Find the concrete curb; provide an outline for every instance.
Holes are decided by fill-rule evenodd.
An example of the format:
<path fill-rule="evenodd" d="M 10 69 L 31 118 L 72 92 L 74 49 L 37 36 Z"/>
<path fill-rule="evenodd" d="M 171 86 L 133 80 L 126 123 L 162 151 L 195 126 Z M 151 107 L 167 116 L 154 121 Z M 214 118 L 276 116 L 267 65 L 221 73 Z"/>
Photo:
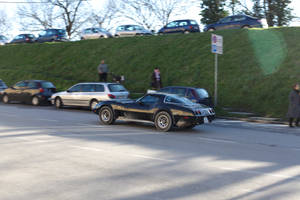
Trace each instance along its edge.
<path fill-rule="evenodd" d="M 266 118 L 264 119 L 243 118 L 235 117 L 227 117 L 217 116 L 217 119 L 233 120 L 237 120 L 241 121 L 257 123 L 266 124 L 276 124 L 287 125 L 290 123 L 283 121 L 279 121 Z"/>

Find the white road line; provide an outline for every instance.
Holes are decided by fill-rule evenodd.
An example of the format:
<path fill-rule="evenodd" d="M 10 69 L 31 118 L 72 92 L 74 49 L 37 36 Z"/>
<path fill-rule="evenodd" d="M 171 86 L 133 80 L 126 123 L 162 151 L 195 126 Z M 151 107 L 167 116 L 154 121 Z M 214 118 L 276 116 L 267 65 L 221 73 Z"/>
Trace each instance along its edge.
<path fill-rule="evenodd" d="M 59 122 L 59 120 L 47 119 L 35 119 L 37 120 L 44 121 L 55 122 Z"/>
<path fill-rule="evenodd" d="M 126 156 L 136 157 L 141 158 L 153 160 L 168 162 L 176 162 L 176 160 L 166 159 L 160 158 L 149 156 L 144 155 L 140 154 L 135 154 L 118 152 L 116 153 L 122 154 L 126 154 Z M 99 152 L 112 153 L 111 149 L 110 151 L 103 149 L 87 147 L 77 146 L 71 145 L 73 146 L 69 146 L 71 147 L 84 150 L 95 151 Z"/>

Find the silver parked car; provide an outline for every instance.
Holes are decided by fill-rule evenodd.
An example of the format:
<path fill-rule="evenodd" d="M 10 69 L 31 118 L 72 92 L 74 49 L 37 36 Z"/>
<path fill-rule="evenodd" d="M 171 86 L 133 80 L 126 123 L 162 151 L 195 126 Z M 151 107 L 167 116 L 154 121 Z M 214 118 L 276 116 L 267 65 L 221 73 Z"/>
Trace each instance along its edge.
<path fill-rule="evenodd" d="M 115 99 L 128 99 L 129 93 L 122 84 L 114 83 L 102 83 L 79 83 L 73 86 L 66 91 L 61 92 L 53 94 L 51 98 L 51 102 L 58 108 L 62 108 L 64 106 L 75 106 L 88 107 L 92 110 L 96 106 L 98 102 L 110 100 Z"/>
<path fill-rule="evenodd" d="M 9 43 L 8 39 L 6 37 L 2 35 L 0 35 L 0 45 L 5 45 Z"/>
<path fill-rule="evenodd" d="M 147 30 L 143 27 L 138 25 L 123 25 L 118 27 L 117 28 L 115 33 L 115 37 L 119 37 L 134 36 L 152 35 L 153 35 L 151 31 Z"/>
<path fill-rule="evenodd" d="M 113 35 L 106 30 L 101 28 L 86 28 L 88 29 L 84 29 L 81 34 L 81 40 L 92 39 L 109 38 L 113 37 L 111 36 Z"/>

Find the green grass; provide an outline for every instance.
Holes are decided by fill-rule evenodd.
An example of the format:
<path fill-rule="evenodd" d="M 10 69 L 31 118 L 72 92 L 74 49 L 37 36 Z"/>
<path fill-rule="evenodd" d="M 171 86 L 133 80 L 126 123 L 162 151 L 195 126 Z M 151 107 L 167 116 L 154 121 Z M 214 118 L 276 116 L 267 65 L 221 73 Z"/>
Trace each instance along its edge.
<path fill-rule="evenodd" d="M 111 71 L 119 75 L 124 75 L 126 79 L 125 86 L 131 91 L 137 93 L 144 93 L 150 87 L 150 77 L 154 67 L 159 67 L 162 73 L 163 85 L 179 85 L 204 87 L 213 95 L 214 77 L 214 55 L 210 53 L 210 33 L 199 33 L 201 34 L 155 36 L 149 37 L 119 38 L 62 43 L 54 43 L 22 45 L 12 45 L 0 47 L 0 76 L 9 86 L 20 80 L 29 79 L 43 79 L 51 81 L 61 90 L 65 89 L 78 82 L 98 81 L 97 67 L 101 59 L 105 59 Z M 300 75 L 300 46 L 298 42 L 300 38 L 300 28 L 280 28 L 264 30 L 228 30 L 217 33 L 224 36 L 224 55 L 219 56 L 219 107 L 228 107 L 256 113 L 264 116 L 281 117 L 285 116 L 288 102 L 287 98 L 292 84 L 299 81 Z"/>

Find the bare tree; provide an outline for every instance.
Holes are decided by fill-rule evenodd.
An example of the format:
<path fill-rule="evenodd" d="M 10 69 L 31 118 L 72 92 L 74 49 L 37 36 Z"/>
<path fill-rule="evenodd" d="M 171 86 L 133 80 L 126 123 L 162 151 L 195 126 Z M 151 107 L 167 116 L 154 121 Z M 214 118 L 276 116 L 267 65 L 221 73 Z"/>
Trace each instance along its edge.
<path fill-rule="evenodd" d="M 84 23 L 88 21 L 89 17 L 84 13 L 84 9 L 83 9 L 85 1 L 87 0 L 47 0 L 49 4 L 52 4 L 57 9 L 58 15 L 62 20 L 66 30 L 68 37 L 71 38 L 73 34 L 77 32 L 82 25 Z"/>
<path fill-rule="evenodd" d="M 101 28 L 106 28 L 104 29 L 110 30 L 112 29 L 111 22 L 117 17 L 118 11 L 117 6 L 114 0 L 108 0 L 107 5 L 106 3 L 105 7 L 100 10 L 94 10 L 89 20 L 90 22 L 93 26 L 97 26 Z"/>
<path fill-rule="evenodd" d="M 180 14 L 184 14 L 186 12 L 186 8 L 194 3 L 197 3 L 197 0 L 188 0 L 190 1 L 182 0 L 119 0 L 119 7 L 118 12 L 122 14 L 120 15 L 135 22 L 140 25 L 142 25 L 149 29 L 153 29 L 157 26 L 164 26 L 169 22 L 170 18 L 175 16 L 180 13 Z"/>
<path fill-rule="evenodd" d="M 188 3 L 184 0 L 142 0 L 150 9 L 152 13 L 154 13 L 157 18 L 159 23 L 164 26 L 165 25 L 167 24 L 172 16 L 175 16 L 180 13 L 180 14 L 184 14 L 185 11 L 186 13 L 186 8 L 190 5 L 194 3 L 196 1 L 189 0 Z"/>
<path fill-rule="evenodd" d="M 33 4 L 29 3 L 18 7 L 17 13 L 20 19 L 20 24 L 22 28 L 22 30 L 31 31 L 38 31 L 50 28 L 52 28 L 55 26 L 55 22 L 59 16 L 55 16 L 54 11 L 54 5 L 50 4 L 49 4 L 44 0 L 39 4 L 35 3 Z M 27 0 L 27 2 L 31 2 L 29 1 Z"/>
<path fill-rule="evenodd" d="M 7 17 L 5 12 L 0 10 L 0 34 L 3 34 L 7 32 L 9 28 L 9 24 L 7 20 Z"/>
<path fill-rule="evenodd" d="M 136 23 L 149 29 L 155 28 L 154 27 L 154 25 L 156 21 L 156 15 L 152 12 L 152 8 L 148 6 L 150 5 L 149 4 L 147 0 L 120 0 L 116 3 L 118 3 L 118 7 L 117 10 L 120 17 L 126 18 Z"/>

